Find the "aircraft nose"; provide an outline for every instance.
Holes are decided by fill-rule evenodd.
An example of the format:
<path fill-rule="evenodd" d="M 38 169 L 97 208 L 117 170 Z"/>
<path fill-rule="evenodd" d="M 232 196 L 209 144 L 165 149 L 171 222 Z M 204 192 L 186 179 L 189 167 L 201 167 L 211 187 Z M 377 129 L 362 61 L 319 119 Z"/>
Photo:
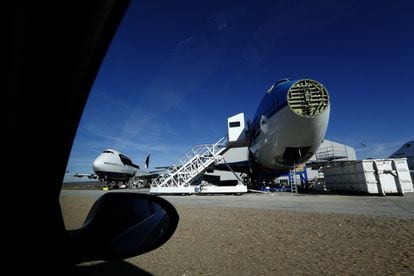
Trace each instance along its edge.
<path fill-rule="evenodd" d="M 99 157 L 95 159 L 92 165 L 94 172 L 101 171 L 103 167 L 104 163 L 101 157 Z"/>

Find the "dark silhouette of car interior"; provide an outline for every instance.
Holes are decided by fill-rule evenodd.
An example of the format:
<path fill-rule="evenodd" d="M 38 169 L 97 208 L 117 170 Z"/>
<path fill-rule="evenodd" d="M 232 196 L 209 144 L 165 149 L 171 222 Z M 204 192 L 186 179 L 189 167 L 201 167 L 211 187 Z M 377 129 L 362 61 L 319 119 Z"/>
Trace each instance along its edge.
<path fill-rule="evenodd" d="M 7 60 L 9 64 L 11 90 L 4 90 L 3 102 L 7 109 L 3 111 L 5 153 L 8 157 L 3 170 L 8 172 L 5 179 L 6 201 L 6 215 L 3 222 L 6 232 L 3 238 L 4 270 L 7 274 L 32 273 L 40 272 L 44 275 L 59 275 L 77 272 L 71 268 L 80 263 L 97 260 L 118 261 L 150 251 L 164 244 L 173 234 L 178 224 L 179 216 L 173 205 L 161 197 L 145 194 L 126 192 L 108 192 L 96 200 L 80 230 L 66 230 L 59 201 L 60 192 L 66 167 L 81 116 L 96 75 L 119 25 L 130 3 L 126 0 L 93 0 L 89 1 L 17 1 L 7 8 L 10 27 Z"/>

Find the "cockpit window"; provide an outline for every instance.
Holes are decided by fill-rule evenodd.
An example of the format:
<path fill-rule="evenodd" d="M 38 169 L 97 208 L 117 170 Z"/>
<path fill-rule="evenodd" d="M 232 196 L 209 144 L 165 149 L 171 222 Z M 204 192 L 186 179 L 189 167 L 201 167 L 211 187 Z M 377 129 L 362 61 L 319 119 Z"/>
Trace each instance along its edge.
<path fill-rule="evenodd" d="M 113 154 L 113 152 L 109 150 L 104 150 L 103 153 L 109 153 Z"/>
<path fill-rule="evenodd" d="M 404 145 L 403 144 L 402 148 L 408 148 L 412 145 L 409 143 L 408 143 Z"/>
<path fill-rule="evenodd" d="M 139 169 L 140 168 L 139 166 L 134 164 L 135 163 L 132 163 L 131 159 L 130 159 L 126 156 L 122 154 L 119 154 L 119 156 L 121 160 L 121 161 L 124 165 L 128 165 Z"/>
<path fill-rule="evenodd" d="M 130 165 L 132 164 L 132 161 L 127 157 L 122 154 L 119 154 L 119 156 L 123 164 Z"/>

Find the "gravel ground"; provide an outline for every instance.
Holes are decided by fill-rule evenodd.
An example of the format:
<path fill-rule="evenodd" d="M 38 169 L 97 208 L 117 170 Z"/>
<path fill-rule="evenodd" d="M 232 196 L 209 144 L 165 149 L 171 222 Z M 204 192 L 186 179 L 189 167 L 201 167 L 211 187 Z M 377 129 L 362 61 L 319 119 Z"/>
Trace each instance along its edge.
<path fill-rule="evenodd" d="M 174 235 L 166 244 L 151 252 L 116 263 L 86 263 L 79 266 L 80 270 L 90 275 L 145 275 L 149 274 L 160 275 L 302 275 L 414 275 L 414 220 L 410 218 L 303 212 L 298 212 L 205 206 L 175 205 L 181 217 L 178 227 Z M 66 226 L 71 229 L 79 227 L 95 198 L 84 196 L 62 195 L 61 200 Z"/>

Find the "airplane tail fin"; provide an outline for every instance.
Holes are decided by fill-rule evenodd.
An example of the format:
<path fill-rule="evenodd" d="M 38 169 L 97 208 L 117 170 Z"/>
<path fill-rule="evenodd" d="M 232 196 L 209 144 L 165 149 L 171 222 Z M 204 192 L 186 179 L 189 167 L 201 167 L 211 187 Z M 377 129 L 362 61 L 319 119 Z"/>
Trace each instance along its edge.
<path fill-rule="evenodd" d="M 149 164 L 150 154 L 149 152 L 147 158 L 146 156 L 145 164 L 145 168 L 147 168 L 148 170 Z"/>

